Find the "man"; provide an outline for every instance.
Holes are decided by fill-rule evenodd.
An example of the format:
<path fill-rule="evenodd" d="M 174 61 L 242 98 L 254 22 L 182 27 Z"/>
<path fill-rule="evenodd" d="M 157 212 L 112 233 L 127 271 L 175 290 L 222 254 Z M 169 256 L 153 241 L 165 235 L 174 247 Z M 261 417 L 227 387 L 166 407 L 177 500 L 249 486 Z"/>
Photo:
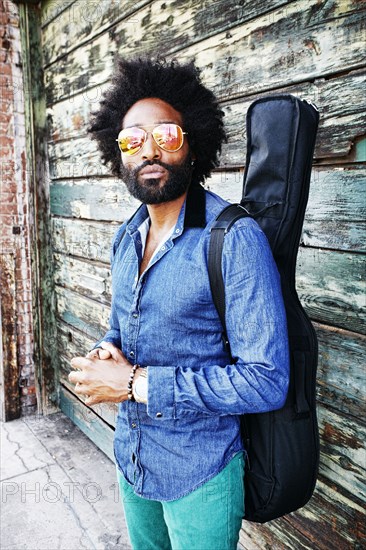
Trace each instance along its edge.
<path fill-rule="evenodd" d="M 225 238 L 222 265 L 225 286 L 227 331 L 232 353 L 231 358 L 222 342 L 222 327 L 212 299 L 207 268 L 210 227 L 226 202 L 200 185 L 218 163 L 218 156 L 224 138 L 223 115 L 213 94 L 203 86 L 193 64 L 183 65 L 146 60 L 120 61 L 118 70 L 98 112 L 94 113 L 91 134 L 97 141 L 104 162 L 110 164 L 113 173 L 121 177 L 132 195 L 143 203 L 134 216 L 117 231 L 112 249 L 112 302 L 110 329 L 87 357 L 72 359 L 72 366 L 80 370 L 69 375 L 78 393 L 88 396 L 86 403 L 120 402 L 115 435 L 115 456 L 129 535 L 134 549 L 232 550 L 236 548 L 244 509 L 244 490 L 243 485 L 244 449 L 240 435 L 239 414 L 268 411 L 283 406 L 288 386 L 288 353 L 285 316 L 277 270 L 266 239 L 254 220 L 246 218 L 238 221 Z"/>

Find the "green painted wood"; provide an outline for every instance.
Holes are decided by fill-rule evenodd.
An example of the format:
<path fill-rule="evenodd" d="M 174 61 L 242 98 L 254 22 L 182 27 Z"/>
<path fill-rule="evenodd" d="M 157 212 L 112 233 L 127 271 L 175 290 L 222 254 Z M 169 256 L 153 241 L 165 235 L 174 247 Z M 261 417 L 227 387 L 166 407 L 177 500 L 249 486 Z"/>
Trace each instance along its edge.
<path fill-rule="evenodd" d="M 55 253 L 55 283 L 59 286 L 67 288 L 75 292 L 98 301 L 109 306 L 111 302 L 111 278 L 110 269 L 104 265 L 97 265 L 90 261 L 81 260 L 76 258 L 71 258 L 62 254 Z"/>
<path fill-rule="evenodd" d="M 342 414 L 353 417 L 357 421 L 363 417 L 365 405 L 364 382 L 364 368 L 366 353 L 366 337 L 337 328 L 315 323 L 319 346 L 319 352 L 317 382 L 318 400 L 329 408 L 333 408 Z"/>
<path fill-rule="evenodd" d="M 83 220 L 79 220 L 63 218 L 53 218 L 52 225 L 53 247 L 55 251 L 65 253 L 69 255 L 81 258 L 86 258 L 109 264 L 110 258 L 110 247 L 113 236 L 120 224 L 106 224 L 95 222 L 87 222 Z"/>
<path fill-rule="evenodd" d="M 258 17 L 191 44 L 185 27 L 192 19 L 189 8 L 183 3 L 180 10 L 162 16 L 159 2 L 154 2 L 146 8 L 148 12 L 134 25 L 121 23 L 114 28 L 114 32 L 103 33 L 84 46 L 73 51 L 49 67 L 47 77 L 48 103 L 53 103 L 55 99 L 72 95 L 90 86 L 107 81 L 113 65 L 113 56 L 122 50 L 126 57 L 143 53 L 173 55 L 177 50 L 181 59 L 195 58 L 197 65 L 202 68 L 205 81 L 219 93 L 228 95 L 256 93 L 281 86 L 363 66 L 363 10 L 355 10 L 353 0 L 332 0 L 325 7 L 316 0 L 297 0 Z M 195 38 L 208 26 L 203 12 L 198 12 L 199 21 L 192 34 Z"/>
<path fill-rule="evenodd" d="M 357 137 L 361 135 L 366 122 L 363 107 L 365 83 L 365 71 L 356 71 L 349 74 L 328 80 L 321 79 L 280 88 L 275 93 L 291 93 L 299 97 L 309 99 L 319 106 L 320 114 L 320 123 L 315 152 L 315 158 L 346 157 L 353 152 L 354 142 L 358 144 Z M 102 165 L 94 143 L 89 138 L 86 133 L 90 112 L 96 109 L 107 85 L 99 85 L 89 90 L 55 104 L 48 109 L 50 126 L 49 136 L 52 141 L 50 152 L 52 170 L 51 174 L 54 179 L 64 179 L 72 177 L 96 177 L 109 174 Z M 222 167 L 241 166 L 245 165 L 246 141 L 246 131 L 245 122 L 247 109 L 253 101 L 267 93 L 263 92 L 244 99 L 233 99 L 229 96 L 222 97 L 225 116 L 225 124 L 229 138 L 228 144 L 223 147 L 221 162 Z M 356 160 L 366 160 L 362 155 L 362 148 L 357 145 L 360 151 Z M 342 103 L 338 100 L 342 96 Z M 116 155 L 118 150 L 116 145 Z"/>
<path fill-rule="evenodd" d="M 365 463 L 362 382 L 364 347 L 363 257 L 360 252 L 365 249 L 363 189 L 365 170 L 357 164 L 366 160 L 363 109 L 365 76 L 363 54 L 362 7 L 351 0 L 304 1 L 270 3 L 257 0 L 249 2 L 195 0 L 184 2 L 169 0 L 130 4 L 121 15 L 115 2 L 105 2 L 85 17 L 69 20 L 73 10 L 64 3 L 62 11 L 44 26 L 44 52 L 47 59 L 46 71 L 51 169 L 52 238 L 55 253 L 58 308 L 58 344 L 62 392 L 78 404 L 80 423 L 88 427 L 91 411 L 77 399 L 67 378 L 72 356 L 86 353 L 108 326 L 110 292 L 109 259 L 110 242 L 118 225 L 134 211 L 136 203 L 128 197 L 123 185 L 109 176 L 107 169 L 101 165 L 98 152 L 85 133 L 90 111 L 96 108 L 109 81 L 115 52 L 154 53 L 160 41 L 169 58 L 176 52 L 179 59 L 194 57 L 203 71 L 203 78 L 218 94 L 226 114 L 229 143 L 223 150 L 221 170 L 214 173 L 206 185 L 232 202 L 240 200 L 245 151 L 245 113 L 252 100 L 268 92 L 288 92 L 311 99 L 320 106 L 321 118 L 316 154 L 319 166 L 315 167 L 298 260 L 298 290 L 309 314 L 320 322 L 316 327 L 319 340 L 318 399 L 321 451 L 320 478 L 313 498 L 303 510 L 264 526 L 242 523 L 241 544 L 245 550 L 281 549 L 337 550 L 361 548 L 365 524 Z M 98 445 L 105 445 L 103 431 L 115 413 L 102 408 L 96 412 L 101 431 L 91 429 L 91 436 Z"/>
<path fill-rule="evenodd" d="M 83 333 L 59 320 L 58 323 L 58 346 L 60 357 L 60 383 L 67 388 L 70 392 L 74 394 L 77 399 L 84 403 L 85 397 L 76 395 L 74 389 L 74 385 L 69 382 L 68 375 L 72 371 L 71 362 L 71 358 L 79 356 L 84 357 L 87 353 L 94 345 L 95 341 L 87 336 Z M 115 427 L 118 411 L 118 405 L 114 403 L 103 403 L 90 407 L 93 411 L 109 425 Z"/>
<path fill-rule="evenodd" d="M 69 382 L 68 375 L 71 370 L 69 366 L 68 368 L 69 362 L 65 358 L 61 356 L 60 384 L 72 394 L 80 403 L 80 407 L 84 406 L 87 417 L 93 412 L 105 423 L 111 428 L 115 429 L 118 412 L 118 405 L 114 403 L 103 403 L 92 406 L 85 405 L 85 396 L 78 396 L 75 392 L 74 385 Z"/>
<path fill-rule="evenodd" d="M 365 264 L 363 255 L 342 252 L 300 247 L 297 261 L 296 284 L 300 299 L 311 318 L 317 321 L 332 325 L 363 334 L 365 333 L 365 306 L 364 291 Z"/>
<path fill-rule="evenodd" d="M 320 402 L 345 414 L 350 415 L 357 419 L 362 417 L 365 404 L 365 398 L 362 391 L 364 378 L 364 358 L 366 354 L 366 337 L 337 328 L 316 324 L 316 328 L 319 344 L 318 381 L 318 397 Z M 97 292 L 91 292 L 82 287 L 83 282 L 81 277 L 77 285 L 73 283 L 74 277 L 78 277 L 78 273 L 82 273 L 91 266 L 89 262 L 70 260 L 64 258 L 65 266 L 64 277 L 60 274 L 57 283 L 70 291 L 74 299 L 63 298 L 60 302 L 60 314 L 63 318 L 68 320 L 67 331 L 62 323 L 58 327 L 58 335 L 63 341 L 60 351 L 67 357 L 71 358 L 65 350 L 67 345 L 75 354 L 84 355 L 92 348 L 96 340 L 92 336 L 95 332 L 95 323 L 90 315 L 89 300 L 86 300 L 86 306 L 82 307 L 75 293 L 79 287 L 80 298 L 91 298 L 109 306 L 110 300 L 105 300 L 104 296 L 100 297 Z M 69 307 L 68 313 L 61 309 L 66 302 Z M 104 310 L 93 311 L 91 315 L 101 314 Z M 108 271 L 105 267 L 102 271 Z"/>
<path fill-rule="evenodd" d="M 355 332 L 364 333 L 365 329 L 364 312 L 365 307 L 364 298 L 364 261 L 362 255 L 351 253 L 300 247 L 297 264 L 297 287 L 300 298 L 310 316 L 315 320 L 347 329 Z M 114 226 L 84 221 L 58 218 L 53 220 L 53 226 L 54 248 L 57 252 L 70 254 L 79 258 L 86 258 L 109 264 L 110 243 L 115 230 Z"/>
<path fill-rule="evenodd" d="M 366 138 L 364 137 L 363 137 L 358 140 L 357 141 L 355 145 L 355 160 L 359 162 L 366 162 Z"/>
<path fill-rule="evenodd" d="M 102 338 L 109 327 L 109 318 L 110 308 L 91 299 L 64 288 L 56 286 L 57 299 L 58 317 L 68 324 L 74 327 L 79 331 L 92 338 L 95 342 Z"/>
<path fill-rule="evenodd" d="M 49 180 L 46 176 L 47 156 L 47 125 L 43 65 L 41 46 L 40 20 L 41 8 L 39 2 L 36 6 L 23 3 L 19 5 L 21 48 L 21 62 L 23 73 L 26 149 L 24 153 L 26 160 L 26 180 L 24 184 L 28 189 L 31 221 L 29 238 L 31 245 L 32 267 L 31 287 L 33 307 L 32 312 L 33 320 L 34 360 L 38 411 L 47 414 L 55 411 L 57 407 L 58 363 L 58 356 L 56 352 L 56 326 L 55 297 L 53 281 L 53 265 L 50 224 L 49 193 Z"/>
<path fill-rule="evenodd" d="M 63 322 L 60 317 L 57 321 L 58 334 L 59 338 L 58 347 L 59 351 L 62 355 L 70 360 L 74 356 L 84 356 L 94 347 L 95 339 L 81 330 Z"/>
<path fill-rule="evenodd" d="M 52 215 L 101 221 L 117 221 L 121 222 L 133 215 L 140 203 L 130 195 L 124 183 L 120 180 L 109 178 L 92 178 L 88 179 L 80 179 L 63 181 L 59 180 L 55 181 L 51 186 L 50 192 L 51 202 L 51 211 Z"/>
<path fill-rule="evenodd" d="M 328 168 L 315 166 L 312 173 L 309 200 L 305 218 L 302 242 L 307 246 L 320 247 L 337 250 L 366 251 L 365 215 L 366 211 L 364 192 L 366 181 L 366 170 L 362 167 L 353 166 Z M 121 179 L 95 179 L 67 181 L 57 180 L 51 186 L 51 211 L 53 215 L 103 221 L 122 221 L 132 216 L 139 203 L 130 196 Z M 243 170 L 215 172 L 204 186 L 231 202 L 240 201 L 242 192 Z"/>
<path fill-rule="evenodd" d="M 60 409 L 110 458 L 114 463 L 113 444 L 114 430 L 105 422 L 91 409 L 87 407 L 80 401 L 64 386 L 60 386 Z"/>
<path fill-rule="evenodd" d="M 42 6 L 42 28 L 44 59 L 45 65 L 49 65 L 82 45 L 95 39 L 97 35 L 108 32 L 112 28 L 110 38 L 122 43 L 123 37 L 114 38 L 114 27 L 119 24 L 135 26 L 141 20 L 141 8 L 149 4 L 152 0 L 138 0 L 133 3 L 117 1 L 104 0 L 97 2 L 86 2 L 82 0 L 66 3 L 62 2 L 63 11 L 53 9 L 54 1 L 48 0 Z"/>

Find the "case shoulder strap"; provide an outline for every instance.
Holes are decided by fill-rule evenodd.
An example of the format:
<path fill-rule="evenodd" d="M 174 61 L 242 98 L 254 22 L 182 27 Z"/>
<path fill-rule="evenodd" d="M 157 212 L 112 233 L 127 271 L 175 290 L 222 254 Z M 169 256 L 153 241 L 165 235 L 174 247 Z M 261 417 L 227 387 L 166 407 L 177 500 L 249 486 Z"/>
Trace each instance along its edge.
<path fill-rule="evenodd" d="M 226 349 L 231 356 L 229 342 L 226 333 L 225 310 L 225 288 L 222 273 L 222 268 L 221 263 L 224 240 L 225 236 L 236 221 L 241 218 L 252 216 L 244 207 L 239 204 L 233 204 L 225 208 L 217 217 L 211 228 L 211 232 L 208 257 L 208 272 L 213 300 L 223 327 L 223 341 Z"/>

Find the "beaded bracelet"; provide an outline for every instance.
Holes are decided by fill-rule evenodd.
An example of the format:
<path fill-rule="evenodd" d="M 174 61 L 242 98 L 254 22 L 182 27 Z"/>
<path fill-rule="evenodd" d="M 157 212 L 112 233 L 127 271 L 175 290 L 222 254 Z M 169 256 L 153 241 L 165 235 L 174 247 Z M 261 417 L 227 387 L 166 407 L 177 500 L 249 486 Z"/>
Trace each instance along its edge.
<path fill-rule="evenodd" d="M 132 390 L 133 381 L 135 374 L 137 370 L 140 366 L 139 364 L 136 364 L 131 367 L 130 375 L 128 383 L 128 400 L 133 401 L 135 401 L 135 399 L 133 395 L 133 388 Z"/>

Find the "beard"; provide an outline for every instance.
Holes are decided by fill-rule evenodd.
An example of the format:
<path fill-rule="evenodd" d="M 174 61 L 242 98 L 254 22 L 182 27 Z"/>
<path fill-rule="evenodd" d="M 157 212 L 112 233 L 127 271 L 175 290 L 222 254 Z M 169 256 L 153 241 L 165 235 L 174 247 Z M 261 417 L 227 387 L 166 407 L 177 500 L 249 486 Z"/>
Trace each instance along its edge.
<path fill-rule="evenodd" d="M 191 180 L 192 172 L 191 154 L 189 153 L 184 162 L 178 165 L 169 165 L 158 160 L 146 161 L 137 167 L 130 169 L 121 164 L 120 174 L 130 194 L 138 200 L 145 204 L 158 204 L 175 200 L 183 195 L 187 190 Z M 138 177 L 140 170 L 149 165 L 160 165 L 168 171 L 168 178 L 164 184 L 160 184 L 160 178 L 144 179 L 142 183 L 138 181 Z"/>

